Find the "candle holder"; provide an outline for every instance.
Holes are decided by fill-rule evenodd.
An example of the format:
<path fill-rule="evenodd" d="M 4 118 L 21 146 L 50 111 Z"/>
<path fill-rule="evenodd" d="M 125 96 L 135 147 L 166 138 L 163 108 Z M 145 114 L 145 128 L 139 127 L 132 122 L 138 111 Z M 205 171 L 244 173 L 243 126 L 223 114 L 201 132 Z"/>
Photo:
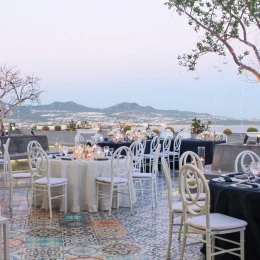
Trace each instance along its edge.
<path fill-rule="evenodd" d="M 204 167 L 205 163 L 205 147 L 198 147 L 198 155 Z"/>

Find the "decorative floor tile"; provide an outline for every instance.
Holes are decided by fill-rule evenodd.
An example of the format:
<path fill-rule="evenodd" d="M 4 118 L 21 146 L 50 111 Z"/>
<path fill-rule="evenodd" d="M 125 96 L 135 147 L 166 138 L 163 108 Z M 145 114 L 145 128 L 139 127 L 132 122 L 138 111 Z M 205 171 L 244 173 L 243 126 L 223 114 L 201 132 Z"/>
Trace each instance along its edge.
<path fill-rule="evenodd" d="M 99 243 L 99 242 L 94 234 L 84 237 L 79 237 L 63 236 L 62 239 L 62 243 L 64 247 L 71 247 L 76 246 L 83 247 L 88 245 L 89 244 L 98 245 Z"/>
<path fill-rule="evenodd" d="M 61 237 L 26 237 L 24 245 L 25 248 L 38 247 L 61 247 L 62 245 L 62 241 Z"/>
<path fill-rule="evenodd" d="M 26 260 L 34 258 L 62 258 L 63 254 L 62 249 L 62 247 L 48 247 L 44 248 L 25 248 L 24 250 L 24 254 L 23 259 L 27 259 Z"/>
<path fill-rule="evenodd" d="M 102 249 L 100 245 L 96 245 L 88 244 L 87 246 L 83 247 L 64 247 L 64 257 L 66 258 L 79 257 L 77 258 L 84 257 L 102 256 L 104 255 Z"/>
<path fill-rule="evenodd" d="M 134 255 L 123 255 L 119 256 L 121 255 L 111 256 L 106 256 L 106 260 L 149 260 L 148 256 L 144 254 L 138 254 Z"/>

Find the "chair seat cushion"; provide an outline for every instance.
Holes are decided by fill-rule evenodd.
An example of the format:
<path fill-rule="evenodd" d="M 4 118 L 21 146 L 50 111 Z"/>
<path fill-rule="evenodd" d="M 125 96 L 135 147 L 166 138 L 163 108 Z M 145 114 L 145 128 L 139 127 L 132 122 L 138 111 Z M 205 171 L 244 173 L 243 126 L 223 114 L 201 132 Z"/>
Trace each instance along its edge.
<path fill-rule="evenodd" d="M 50 177 L 49 180 L 50 184 L 53 185 L 62 184 L 68 182 L 68 179 L 66 178 L 56 178 Z M 36 184 L 47 184 L 47 177 L 42 177 L 44 178 L 40 178 L 36 180 L 35 181 Z"/>
<path fill-rule="evenodd" d="M 242 228 L 248 225 L 246 221 L 235 218 L 221 214 L 217 213 L 213 213 L 211 214 L 210 215 L 210 227 L 212 231 L 216 231 L 234 229 Z M 206 229 L 206 214 L 202 216 L 194 217 L 189 219 L 187 223 L 189 225 L 196 228 L 204 230 Z"/>
<path fill-rule="evenodd" d="M 13 179 L 27 178 L 31 178 L 31 173 L 25 172 L 23 173 L 13 173 L 12 176 Z"/>
<path fill-rule="evenodd" d="M 153 158 L 154 156 L 154 154 L 144 154 L 143 156 L 146 158 Z"/>
<path fill-rule="evenodd" d="M 183 207 L 182 202 L 176 202 L 172 203 L 172 211 L 178 213 L 182 213 L 183 211 Z M 191 209 L 195 211 L 200 211 L 201 209 L 195 205 L 193 205 L 192 204 Z M 203 206 L 204 204 L 204 202 L 198 202 L 198 204 Z"/>
<path fill-rule="evenodd" d="M 116 183 L 128 183 L 128 179 L 126 178 L 118 177 L 114 177 L 113 180 L 114 185 Z M 108 183 L 111 183 L 111 177 L 96 177 L 96 181 Z"/>
<path fill-rule="evenodd" d="M 170 151 L 169 150 L 168 155 L 179 155 L 181 153 L 177 152 Z"/>
<path fill-rule="evenodd" d="M 134 178 L 152 178 L 152 173 L 133 173 L 132 176 Z"/>
<path fill-rule="evenodd" d="M 206 194 L 204 193 L 200 193 L 199 196 L 198 200 L 201 201 L 205 201 L 206 197 Z M 192 193 L 192 197 L 195 198 L 195 197 L 197 194 L 198 193 L 194 193 L 193 195 Z M 189 198 L 188 194 L 185 194 L 187 199 L 188 201 L 189 199 Z"/>

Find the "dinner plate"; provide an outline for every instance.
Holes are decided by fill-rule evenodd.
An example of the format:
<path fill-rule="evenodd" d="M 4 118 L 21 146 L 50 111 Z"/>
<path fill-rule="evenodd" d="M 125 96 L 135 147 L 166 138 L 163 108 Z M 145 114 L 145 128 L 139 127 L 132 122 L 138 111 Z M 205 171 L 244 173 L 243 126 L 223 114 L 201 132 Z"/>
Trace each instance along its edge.
<path fill-rule="evenodd" d="M 249 187 L 249 189 L 254 188 L 252 186 L 240 183 L 234 183 L 236 184 L 232 184 L 229 186 L 240 188 L 244 188 L 248 189 Z"/>
<path fill-rule="evenodd" d="M 229 183 L 226 181 L 225 180 L 223 177 L 219 177 L 217 178 L 213 178 L 212 181 L 218 182 L 222 183 L 221 182 Z M 232 177 L 230 178 L 232 182 L 236 182 L 240 181 L 236 178 Z"/>

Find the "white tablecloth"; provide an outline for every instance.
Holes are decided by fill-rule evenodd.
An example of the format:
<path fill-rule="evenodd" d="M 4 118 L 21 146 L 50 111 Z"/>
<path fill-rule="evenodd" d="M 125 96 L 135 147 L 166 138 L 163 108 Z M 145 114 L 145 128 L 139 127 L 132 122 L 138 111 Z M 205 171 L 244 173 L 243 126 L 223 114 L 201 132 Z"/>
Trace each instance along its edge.
<path fill-rule="evenodd" d="M 68 178 L 68 188 L 67 192 L 68 196 L 67 204 L 70 211 L 75 212 L 79 212 L 83 210 L 87 210 L 90 212 L 97 212 L 96 201 L 96 191 L 95 178 L 101 176 L 111 176 L 111 160 L 103 161 L 88 160 L 76 161 L 75 160 L 71 161 L 58 159 L 50 159 L 51 173 L 51 177 L 63 177 Z M 129 207 L 129 197 L 122 194 L 118 194 L 118 200 L 119 206 Z M 99 199 L 99 209 L 105 210 L 109 210 L 109 199 Z M 131 181 L 130 186 L 131 187 L 132 203 L 136 202 L 136 196 L 133 181 Z M 128 193 L 128 190 L 126 189 L 125 193 Z M 102 184 L 100 187 L 104 187 Z"/>

